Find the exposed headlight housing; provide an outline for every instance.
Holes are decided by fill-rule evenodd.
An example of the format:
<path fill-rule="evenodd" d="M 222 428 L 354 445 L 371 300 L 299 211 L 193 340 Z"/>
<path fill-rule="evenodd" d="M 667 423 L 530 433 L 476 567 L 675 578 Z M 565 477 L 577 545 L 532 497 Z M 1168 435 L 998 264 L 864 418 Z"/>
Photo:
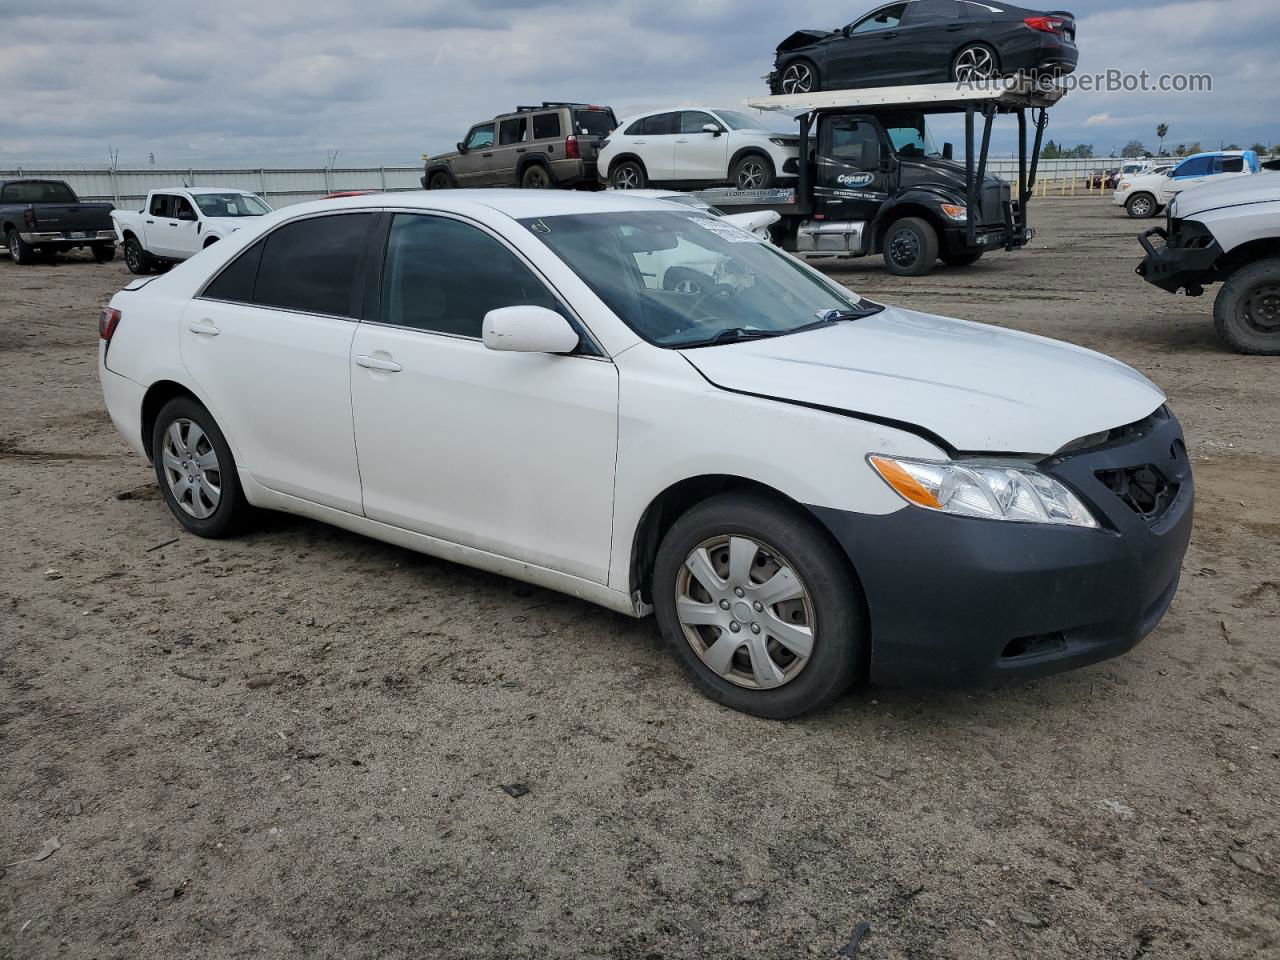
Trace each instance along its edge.
<path fill-rule="evenodd" d="M 967 207 L 963 205 L 944 204 L 940 207 L 946 215 L 953 220 L 960 222 L 967 222 Z"/>
<path fill-rule="evenodd" d="M 871 454 L 867 460 L 885 482 L 907 502 L 923 508 L 954 515 L 999 520 L 1064 525 L 1097 529 L 1100 524 L 1074 493 L 1059 481 L 1024 462 L 979 459 L 960 461 L 930 461 Z"/>
<path fill-rule="evenodd" d="M 782 147 L 785 147 L 794 144 L 789 144 L 788 141 L 782 138 L 774 137 L 770 137 L 769 139 L 772 144 Z"/>

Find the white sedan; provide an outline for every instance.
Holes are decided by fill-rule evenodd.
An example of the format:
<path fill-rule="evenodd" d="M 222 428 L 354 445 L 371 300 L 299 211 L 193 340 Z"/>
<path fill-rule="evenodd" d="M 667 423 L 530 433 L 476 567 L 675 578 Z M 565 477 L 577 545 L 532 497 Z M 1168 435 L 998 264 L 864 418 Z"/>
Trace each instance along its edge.
<path fill-rule="evenodd" d="M 225 537 L 252 520 L 252 507 L 294 512 L 406 547 L 569 593 L 635 617 L 651 612 L 694 684 L 721 703 L 766 717 L 790 717 L 830 702 L 856 680 L 953 686 L 1033 678 L 1123 653 L 1154 627 L 1172 600 L 1191 527 L 1192 481 L 1179 427 L 1156 386 L 1123 364 L 1064 343 L 867 302 L 770 244 L 700 211 L 627 195 L 545 191 L 451 191 L 358 197 L 293 206 L 264 217 L 160 277 L 138 280 L 114 297 L 100 319 L 100 377 L 109 415 L 133 451 L 152 462 L 167 506 L 197 536 Z M 724 268 L 699 291 L 669 289 L 642 266 L 657 251 Z"/>
<path fill-rule="evenodd" d="M 740 189 L 766 189 L 774 186 L 780 178 L 798 177 L 799 136 L 771 131 L 759 120 L 734 109 L 687 108 L 654 112 L 626 118 L 601 146 L 596 165 L 600 178 L 616 189 L 636 189 L 650 186 L 685 187 L 729 184 Z"/>

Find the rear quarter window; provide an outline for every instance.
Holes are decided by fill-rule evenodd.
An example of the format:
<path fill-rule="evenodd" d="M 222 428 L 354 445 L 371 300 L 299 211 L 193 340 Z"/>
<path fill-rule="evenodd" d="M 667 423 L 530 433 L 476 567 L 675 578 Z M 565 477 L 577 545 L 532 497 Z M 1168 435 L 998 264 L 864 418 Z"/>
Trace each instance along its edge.
<path fill-rule="evenodd" d="M 228 264 L 205 289 L 202 295 L 204 298 L 241 303 L 253 303 L 255 281 L 262 252 L 266 242 L 265 238 L 258 241 Z"/>

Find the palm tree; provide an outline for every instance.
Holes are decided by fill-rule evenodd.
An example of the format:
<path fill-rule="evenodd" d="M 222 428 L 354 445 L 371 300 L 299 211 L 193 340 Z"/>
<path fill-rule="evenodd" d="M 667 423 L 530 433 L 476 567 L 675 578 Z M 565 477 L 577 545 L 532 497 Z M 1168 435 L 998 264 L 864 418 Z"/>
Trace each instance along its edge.
<path fill-rule="evenodd" d="M 1158 123 L 1156 130 L 1160 143 L 1158 155 L 1163 155 L 1163 142 L 1169 131 L 1169 125 L 1166 123 Z"/>

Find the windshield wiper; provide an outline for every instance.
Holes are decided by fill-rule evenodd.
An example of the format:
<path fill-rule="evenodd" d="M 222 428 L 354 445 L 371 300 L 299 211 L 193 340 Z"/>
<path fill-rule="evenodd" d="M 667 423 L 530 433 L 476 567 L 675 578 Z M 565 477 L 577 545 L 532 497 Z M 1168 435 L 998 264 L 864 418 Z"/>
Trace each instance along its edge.
<path fill-rule="evenodd" d="M 714 335 L 708 338 L 677 344 L 678 348 L 687 348 L 707 346 L 731 341 L 735 342 L 769 338 L 792 332 L 791 330 L 778 331 L 754 329 L 741 327 L 734 327 L 721 330 Z"/>
<path fill-rule="evenodd" d="M 862 319 L 883 311 L 885 306 L 867 301 L 863 301 L 859 307 L 844 309 L 833 309 L 820 312 L 817 320 L 795 327 L 782 330 L 763 330 L 739 327 L 727 328 L 706 339 L 692 341 L 674 345 L 681 349 L 709 346 L 729 342 L 738 342 L 784 336 L 820 328 L 837 322 Z"/>

